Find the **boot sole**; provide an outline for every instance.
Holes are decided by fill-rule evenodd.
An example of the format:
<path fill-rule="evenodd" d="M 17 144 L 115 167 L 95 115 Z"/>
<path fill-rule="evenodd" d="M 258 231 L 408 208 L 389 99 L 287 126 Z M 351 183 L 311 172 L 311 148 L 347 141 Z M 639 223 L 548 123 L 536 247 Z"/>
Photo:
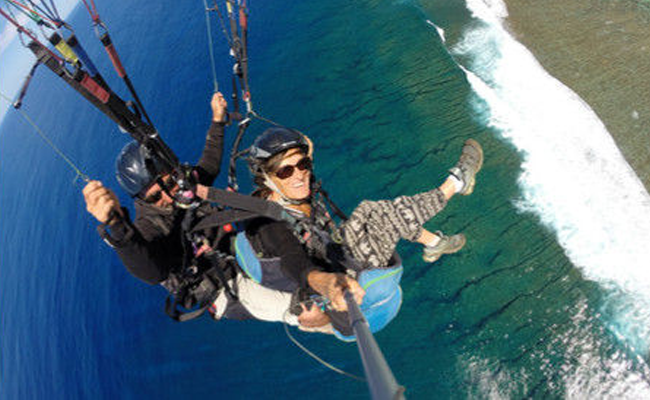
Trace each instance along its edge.
<path fill-rule="evenodd" d="M 453 248 L 443 252 L 436 256 L 428 257 L 427 256 L 423 254 L 422 258 L 424 261 L 429 263 L 437 261 L 442 255 L 449 254 L 453 254 L 461 250 L 465 245 L 467 241 L 465 236 L 463 234 L 461 243 L 457 246 Z"/>
<path fill-rule="evenodd" d="M 478 150 L 479 156 L 479 160 L 478 165 L 476 171 L 472 180 L 469 184 L 466 191 L 459 193 L 466 196 L 472 194 L 475 186 L 476 180 L 476 176 L 482 167 L 484 158 L 482 146 L 478 142 L 473 139 L 468 139 L 464 144 L 469 144 L 473 147 Z"/>

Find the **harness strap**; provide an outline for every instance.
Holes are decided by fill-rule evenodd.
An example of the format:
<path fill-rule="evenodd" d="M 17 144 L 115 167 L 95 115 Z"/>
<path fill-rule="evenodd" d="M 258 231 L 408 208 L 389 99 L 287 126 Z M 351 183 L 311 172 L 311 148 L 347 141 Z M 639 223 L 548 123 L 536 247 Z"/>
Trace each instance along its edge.
<path fill-rule="evenodd" d="M 88 88 L 82 85 L 76 78 L 81 79 L 88 75 L 82 70 L 78 77 L 74 77 L 63 67 L 61 59 L 55 55 L 40 42 L 34 39 L 28 46 L 35 55 L 39 62 L 51 70 L 98 109 L 130 134 L 132 138 L 149 148 L 165 163 L 172 168 L 178 166 L 178 160 L 169 147 L 163 142 L 155 128 L 145 123 L 132 112 L 124 101 L 112 91 L 108 91 L 108 98 L 91 93 Z M 94 82 L 93 88 L 98 90 L 101 86 Z M 87 79 L 86 86 L 90 83 Z M 3 10 L 0 9 L 0 16 Z"/>
<path fill-rule="evenodd" d="M 202 315 L 211 305 L 211 304 L 206 305 L 195 310 L 188 312 L 184 312 L 178 309 L 179 302 L 174 296 L 170 294 L 166 299 L 165 304 L 165 310 L 166 314 L 176 321 L 180 322 L 184 322 L 189 320 L 194 319 Z"/>
<path fill-rule="evenodd" d="M 63 56 L 66 61 L 74 65 L 79 65 L 79 59 L 77 55 L 74 51 L 59 34 L 55 32 L 49 37 L 49 41 L 57 50 Z"/>
<path fill-rule="evenodd" d="M 250 123 L 250 119 L 246 117 L 246 119 L 240 122 L 239 125 L 238 132 L 233 143 L 230 156 L 229 165 L 228 183 L 231 188 L 236 191 L 238 190 L 238 186 L 236 172 L 236 165 L 237 157 L 239 150 L 240 144 L 243 138 Z M 236 110 L 238 110 L 238 106 L 236 106 Z"/>
<path fill-rule="evenodd" d="M 103 78 L 85 50 L 81 45 L 77 38 L 73 33 L 66 41 L 78 57 L 94 79 L 105 88 L 109 88 L 108 87 Z"/>
<path fill-rule="evenodd" d="M 112 62 L 113 66 L 119 77 L 123 80 L 134 99 L 137 106 L 149 125 L 154 126 L 146 111 L 125 69 L 113 44 L 108 32 L 107 30 L 104 34 L 99 37 L 99 38 Z"/>
<path fill-rule="evenodd" d="M 223 268 L 221 268 L 220 261 L 224 260 L 224 255 L 216 252 L 213 252 L 206 255 L 214 266 L 215 267 L 205 273 L 209 276 L 212 270 L 216 275 L 217 279 L 225 289 L 226 296 L 230 299 L 234 301 L 238 301 L 239 299 L 237 293 L 233 289 L 225 275 Z"/>
<path fill-rule="evenodd" d="M 13 25 L 14 25 L 20 34 L 24 34 L 28 36 L 33 42 L 37 42 L 41 47 L 43 47 L 45 52 L 46 52 L 59 63 L 63 63 L 65 61 L 42 44 L 35 35 L 25 28 L 19 23 L 1 9 L 0 10 L 0 16 L 2 16 L 6 19 Z"/>
<path fill-rule="evenodd" d="M 222 210 L 203 218 L 191 231 L 198 231 L 210 228 L 218 227 L 245 220 L 257 217 L 259 216 L 259 214 L 251 211 L 231 209 Z"/>
<path fill-rule="evenodd" d="M 103 46 L 110 59 L 117 74 L 125 83 L 135 102 L 139 110 L 145 118 L 147 122 L 151 127 L 153 124 L 142 104 L 136 91 L 125 69 L 113 44 L 106 25 L 102 22 L 93 0 L 89 0 L 91 4 L 88 4 L 88 0 L 82 0 L 93 21 L 96 34 Z"/>
<path fill-rule="evenodd" d="M 288 213 L 283 207 L 276 203 L 262 199 L 230 191 L 211 187 L 208 190 L 207 200 L 214 203 L 233 208 L 233 209 L 246 211 L 257 214 L 257 216 L 264 216 L 276 220 L 284 220 L 294 224 L 295 218 Z"/>
<path fill-rule="evenodd" d="M 182 322 L 196 318 L 201 315 L 212 306 L 222 289 L 228 298 L 235 302 L 238 302 L 238 297 L 230 285 L 223 271 L 223 256 L 219 254 L 209 254 L 212 267 L 201 274 L 200 280 L 194 281 L 188 283 L 182 275 L 172 275 L 163 285 L 170 293 L 166 299 L 165 306 L 165 312 L 173 319 L 179 322 Z"/>

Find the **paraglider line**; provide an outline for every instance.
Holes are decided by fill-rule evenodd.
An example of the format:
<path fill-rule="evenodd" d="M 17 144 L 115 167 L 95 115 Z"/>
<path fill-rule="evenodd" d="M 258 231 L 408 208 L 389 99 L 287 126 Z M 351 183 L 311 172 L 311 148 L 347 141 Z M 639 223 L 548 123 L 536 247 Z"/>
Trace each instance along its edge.
<path fill-rule="evenodd" d="M 79 178 L 85 182 L 89 182 L 90 178 L 84 173 L 52 142 L 44 133 L 39 127 L 29 116 L 26 112 L 21 109 L 17 109 L 25 120 L 33 127 L 36 132 L 48 145 L 57 154 L 63 159 L 76 174 L 75 179 L 72 181 L 75 182 Z M 11 99 L 4 95 L 5 94 L 0 93 L 0 97 L 2 98 L 11 104 L 12 103 Z"/>
<path fill-rule="evenodd" d="M 367 382 L 364 378 L 358 376 L 347 372 L 343 370 L 338 368 L 331 364 L 327 362 L 308 349 L 302 344 L 290 333 L 289 326 L 286 320 L 286 316 L 289 310 L 286 310 L 283 319 L 283 324 L 287 337 L 299 348 L 308 355 L 324 366 L 328 368 L 333 371 L 361 382 Z"/>
<path fill-rule="evenodd" d="M 210 10 L 207 3 L 207 0 L 203 0 L 204 5 L 205 9 L 206 25 L 209 48 L 209 51 L 212 71 L 214 88 L 214 93 L 218 92 L 218 82 L 217 78 L 215 61 L 213 47 L 213 41 L 211 29 L 210 25 L 211 25 L 209 16 Z"/>

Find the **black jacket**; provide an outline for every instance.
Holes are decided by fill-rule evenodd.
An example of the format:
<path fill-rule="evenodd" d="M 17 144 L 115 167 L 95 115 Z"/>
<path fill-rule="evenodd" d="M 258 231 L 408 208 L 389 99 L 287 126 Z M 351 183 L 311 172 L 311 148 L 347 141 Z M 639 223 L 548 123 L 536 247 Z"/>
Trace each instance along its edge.
<path fill-rule="evenodd" d="M 280 257 L 280 266 L 284 275 L 302 288 L 308 288 L 307 277 L 308 273 L 319 268 L 308 255 L 306 249 L 295 236 L 287 222 L 281 221 L 276 221 L 265 218 L 256 218 L 246 225 L 246 234 L 253 248 L 261 258 L 269 258 Z"/>
<path fill-rule="evenodd" d="M 157 284 L 165 280 L 173 269 L 182 265 L 184 252 L 181 224 L 185 211 L 175 208 L 167 210 L 148 204 L 139 199 L 135 199 L 136 218 L 132 223 L 127 213 L 125 218 L 118 221 L 110 228 L 110 242 L 127 269 L 134 276 L 150 284 Z M 198 174 L 199 183 L 210 187 L 219 174 L 223 151 L 224 124 L 213 122 L 208 131 L 202 156 L 195 168 Z"/>
<path fill-rule="evenodd" d="M 248 223 L 246 227 L 246 234 L 254 250 L 264 258 L 280 257 L 280 266 L 285 276 L 304 289 L 308 289 L 307 275 L 314 270 L 319 270 L 327 272 L 346 272 L 344 248 L 331 239 L 331 235 L 325 228 L 334 224 L 326 210 L 325 206 L 318 203 L 312 203 L 312 212 L 323 217 L 311 219 L 301 214 L 293 213 L 299 222 L 294 230 L 286 221 L 275 221 L 265 218 L 258 218 Z"/>

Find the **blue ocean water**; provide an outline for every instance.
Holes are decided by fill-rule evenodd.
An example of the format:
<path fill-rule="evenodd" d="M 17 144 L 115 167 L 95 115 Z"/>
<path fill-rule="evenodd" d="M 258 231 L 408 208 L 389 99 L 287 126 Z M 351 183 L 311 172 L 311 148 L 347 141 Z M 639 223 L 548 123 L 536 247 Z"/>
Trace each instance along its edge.
<path fill-rule="evenodd" d="M 405 244 L 399 248 L 405 260 L 404 307 L 394 322 L 376 336 L 397 376 L 411 398 L 621 396 L 648 393 L 647 349 L 615 329 L 620 318 L 608 299 L 623 289 L 598 283 L 576 261 L 544 214 L 523 211 L 519 205 L 527 192 L 520 179 L 528 164 L 527 151 L 502 128 L 488 119 L 498 113 L 488 95 L 480 96 L 464 65 L 490 84 L 498 80 L 471 64 L 477 55 L 499 53 L 497 41 L 474 53 L 453 47 L 483 21 L 461 3 L 427 2 L 336 1 L 251 2 L 250 71 L 254 105 L 261 114 L 307 132 L 317 145 L 316 170 L 335 199 L 349 212 L 362 199 L 386 198 L 428 189 L 441 183 L 465 139 L 473 136 L 483 144 L 487 159 L 475 195 L 455 200 L 430 224 L 432 229 L 465 233 L 470 241 L 464 251 L 430 266 L 422 262 L 416 245 Z M 228 321 L 216 323 L 205 318 L 180 325 L 163 315 L 164 289 L 140 283 L 126 272 L 115 255 L 97 236 L 93 219 L 85 212 L 80 183 L 72 183 L 74 176 L 15 113 L 9 113 L 0 130 L 0 398 L 304 398 L 368 398 L 365 385 L 335 374 L 308 358 L 288 341 L 280 324 Z M 119 2 L 97 4 L 133 82 L 161 134 L 183 161 L 198 159 L 210 117 L 208 103 L 212 90 L 202 2 Z M 44 69 L 36 75 L 24 107 L 84 172 L 116 189 L 112 160 L 129 138 Z M 355 346 L 324 336 L 296 333 L 304 343 L 335 365 L 358 374 L 362 370 Z M 85 10 L 79 9 L 69 18 L 79 37 L 113 88 L 123 88 L 95 39 Z M 229 60 L 224 43 L 215 47 L 222 90 L 229 93 Z M 257 123 L 250 134 L 265 128 Z M 215 184 L 225 186 L 224 175 Z"/>

